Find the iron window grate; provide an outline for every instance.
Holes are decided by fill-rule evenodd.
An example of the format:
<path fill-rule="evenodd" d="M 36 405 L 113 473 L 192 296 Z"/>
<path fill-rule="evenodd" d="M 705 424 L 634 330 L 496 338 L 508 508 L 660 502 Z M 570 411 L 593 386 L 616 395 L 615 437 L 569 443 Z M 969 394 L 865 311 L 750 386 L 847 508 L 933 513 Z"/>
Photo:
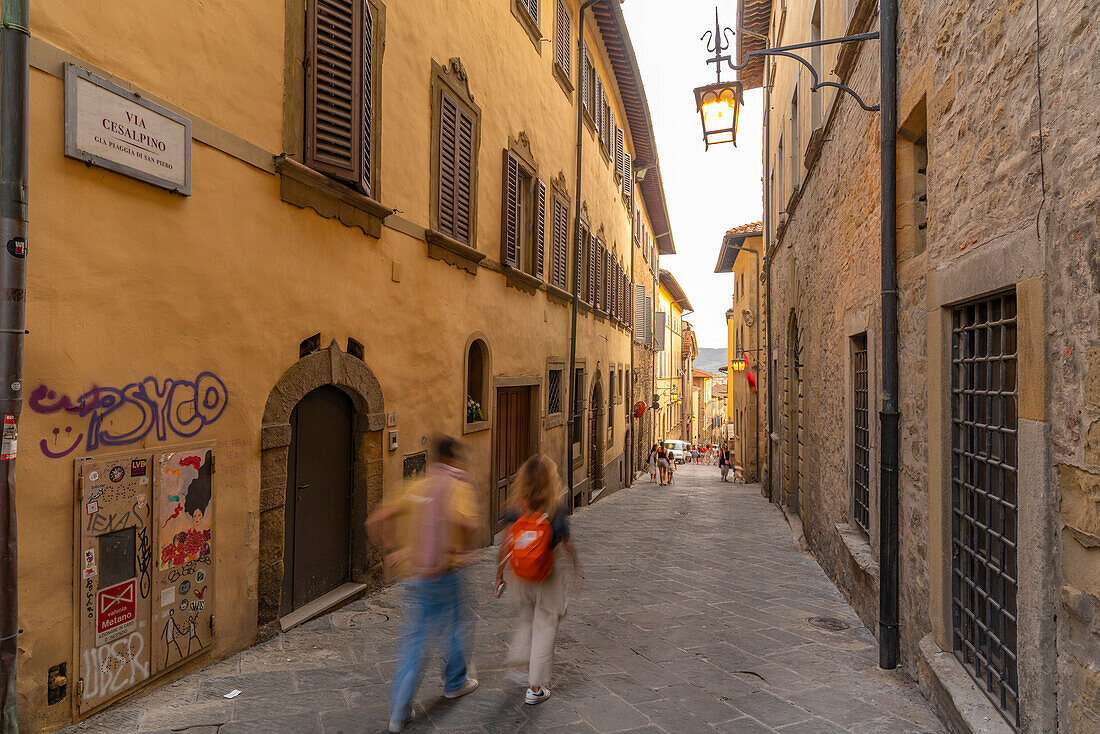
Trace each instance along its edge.
<path fill-rule="evenodd" d="M 561 399 L 561 380 L 562 370 L 558 369 L 548 371 L 547 392 L 548 397 L 547 414 L 553 414 L 562 412 Z"/>
<path fill-rule="evenodd" d="M 853 404 L 854 448 L 852 485 L 855 522 L 866 532 L 870 533 L 870 423 L 868 377 L 868 351 L 866 333 L 853 338 L 853 350 L 854 386 Z"/>
<path fill-rule="evenodd" d="M 1017 364 L 1016 298 L 1011 293 L 960 306 L 952 311 L 952 612 L 954 652 L 1013 724 L 1020 726 L 1017 667 Z"/>

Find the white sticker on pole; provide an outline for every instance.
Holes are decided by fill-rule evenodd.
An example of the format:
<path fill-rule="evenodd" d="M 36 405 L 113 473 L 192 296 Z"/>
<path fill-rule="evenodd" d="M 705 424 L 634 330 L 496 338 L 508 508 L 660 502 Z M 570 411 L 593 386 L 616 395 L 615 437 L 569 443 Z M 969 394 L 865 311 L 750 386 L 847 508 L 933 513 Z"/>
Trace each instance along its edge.
<path fill-rule="evenodd" d="M 0 460 L 11 460 L 16 458 L 17 450 L 17 428 L 14 414 L 5 414 L 4 418 L 2 440 L 0 443 Z"/>

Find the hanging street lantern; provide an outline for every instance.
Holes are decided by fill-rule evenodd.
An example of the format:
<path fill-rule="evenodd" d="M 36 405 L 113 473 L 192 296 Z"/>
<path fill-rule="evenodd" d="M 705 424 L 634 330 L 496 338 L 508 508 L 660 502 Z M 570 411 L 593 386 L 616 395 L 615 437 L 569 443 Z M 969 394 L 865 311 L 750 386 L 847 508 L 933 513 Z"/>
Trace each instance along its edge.
<path fill-rule="evenodd" d="M 694 90 L 698 111 L 701 118 L 706 149 L 715 144 L 732 143 L 736 146 L 736 137 L 739 109 L 742 98 L 742 85 L 740 81 L 720 82 L 700 87 Z"/>
<path fill-rule="evenodd" d="M 746 367 L 746 361 L 743 359 L 735 359 L 731 361 L 731 365 L 732 371 L 737 372 L 741 372 L 745 371 Z"/>
<path fill-rule="evenodd" d="M 730 29 L 721 29 L 717 7 L 715 13 L 715 31 L 706 31 L 700 40 L 707 39 L 707 50 L 715 55 L 706 62 L 715 65 L 716 83 L 699 87 L 694 90 L 697 109 L 701 119 L 706 149 L 715 144 L 730 143 L 736 144 L 736 137 L 739 107 L 743 100 L 743 87 L 740 81 L 723 82 L 721 78 L 723 64 L 732 64 L 731 56 L 724 53 L 730 46 L 727 34 L 733 35 Z"/>

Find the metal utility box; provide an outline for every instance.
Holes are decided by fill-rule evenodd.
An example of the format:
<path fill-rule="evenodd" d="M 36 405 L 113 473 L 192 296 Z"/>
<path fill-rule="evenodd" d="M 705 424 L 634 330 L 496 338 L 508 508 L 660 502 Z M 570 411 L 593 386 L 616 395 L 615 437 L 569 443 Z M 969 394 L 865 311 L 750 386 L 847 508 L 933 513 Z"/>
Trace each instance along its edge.
<path fill-rule="evenodd" d="M 77 612 L 77 712 L 84 715 L 167 669 L 208 649 L 213 641 L 214 563 L 214 445 L 207 444 L 156 451 L 143 451 L 77 460 L 75 464 L 77 575 L 75 601 Z"/>

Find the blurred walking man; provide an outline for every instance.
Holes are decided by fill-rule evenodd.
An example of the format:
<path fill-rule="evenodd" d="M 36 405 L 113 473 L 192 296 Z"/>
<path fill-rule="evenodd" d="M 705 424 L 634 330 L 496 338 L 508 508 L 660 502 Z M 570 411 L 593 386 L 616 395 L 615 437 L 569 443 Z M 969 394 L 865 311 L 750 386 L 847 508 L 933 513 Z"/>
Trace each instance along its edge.
<path fill-rule="evenodd" d="M 479 530 L 480 518 L 473 482 L 463 468 L 460 444 L 454 438 L 443 436 L 433 439 L 433 460 L 424 479 L 414 484 L 394 503 L 375 511 L 367 521 L 369 531 L 376 540 L 380 538 L 388 566 L 408 575 L 402 637 L 400 642 L 390 695 L 389 732 L 401 732 L 412 717 L 412 701 L 421 677 L 426 648 L 437 635 L 447 647 L 444 675 L 444 695 L 448 698 L 457 698 L 475 690 L 479 681 L 467 675 L 468 619 L 460 570 Z M 400 541 L 394 540 L 399 525 L 402 531 Z"/>

